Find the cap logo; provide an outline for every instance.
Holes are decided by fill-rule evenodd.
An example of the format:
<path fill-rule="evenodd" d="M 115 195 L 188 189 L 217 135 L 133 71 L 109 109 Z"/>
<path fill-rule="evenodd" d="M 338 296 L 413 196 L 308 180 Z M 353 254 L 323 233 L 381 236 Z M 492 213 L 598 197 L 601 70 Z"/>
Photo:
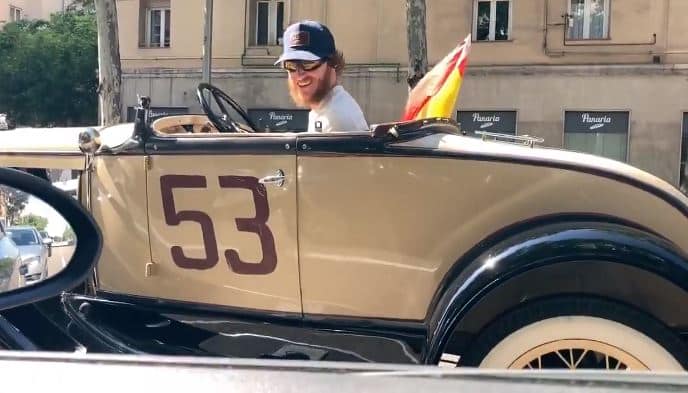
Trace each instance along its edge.
<path fill-rule="evenodd" d="M 310 37 L 309 32 L 303 31 L 299 32 L 297 32 L 291 35 L 290 40 L 290 46 L 293 47 L 304 46 L 308 46 L 310 43 Z"/>

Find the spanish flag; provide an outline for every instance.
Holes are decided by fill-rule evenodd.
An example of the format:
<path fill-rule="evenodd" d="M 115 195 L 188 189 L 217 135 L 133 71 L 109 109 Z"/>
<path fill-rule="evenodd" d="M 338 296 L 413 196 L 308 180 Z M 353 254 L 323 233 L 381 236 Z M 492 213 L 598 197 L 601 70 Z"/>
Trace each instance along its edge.
<path fill-rule="evenodd" d="M 466 39 L 428 72 L 411 91 L 406 105 L 402 121 L 406 121 L 437 117 L 451 118 L 462 82 L 467 62 L 471 44 L 471 35 L 469 34 Z"/>

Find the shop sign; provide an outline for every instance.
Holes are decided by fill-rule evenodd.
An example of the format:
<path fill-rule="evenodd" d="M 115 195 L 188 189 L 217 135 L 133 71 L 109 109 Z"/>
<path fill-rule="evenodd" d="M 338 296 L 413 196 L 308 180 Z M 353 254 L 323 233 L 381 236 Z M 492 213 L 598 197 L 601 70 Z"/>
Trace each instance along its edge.
<path fill-rule="evenodd" d="M 149 113 L 149 121 L 152 122 L 160 118 L 177 115 L 182 115 L 189 114 L 189 107 L 151 107 Z M 135 122 L 135 107 L 129 106 L 127 109 L 127 122 Z"/>
<path fill-rule="evenodd" d="M 498 133 L 516 135 L 516 129 L 517 115 L 515 111 L 457 111 L 457 122 L 460 123 L 461 130 L 473 133 L 476 131 L 482 131 L 494 133 Z"/>
<path fill-rule="evenodd" d="M 565 114 L 565 132 L 572 133 L 627 133 L 629 126 L 629 112 L 621 111 L 567 111 Z"/>
<path fill-rule="evenodd" d="M 259 130 L 269 132 L 302 132 L 307 131 L 308 125 L 308 115 L 309 111 L 305 109 L 248 109 L 249 116 Z"/>

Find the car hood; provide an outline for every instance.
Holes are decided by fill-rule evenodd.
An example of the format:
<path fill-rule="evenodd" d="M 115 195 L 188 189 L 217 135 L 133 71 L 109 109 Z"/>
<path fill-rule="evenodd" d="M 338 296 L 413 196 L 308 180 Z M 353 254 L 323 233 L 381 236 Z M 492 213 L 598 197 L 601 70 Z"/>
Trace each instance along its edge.
<path fill-rule="evenodd" d="M 536 146 L 531 147 L 514 143 L 479 139 L 474 137 L 442 133 L 438 133 L 411 140 L 395 143 L 394 146 L 407 149 L 417 149 L 429 151 L 433 154 L 484 160 L 510 162 L 553 167 L 584 172 L 633 183 L 641 188 L 658 190 L 681 205 L 684 211 L 688 210 L 688 197 L 677 188 L 666 181 L 650 173 L 628 164 L 599 156 L 561 149 Z"/>
<path fill-rule="evenodd" d="M 45 167 L 65 169 L 82 169 L 86 158 L 79 148 L 79 134 L 89 127 L 83 127 L 51 128 L 19 128 L 9 131 L 0 132 L 0 165 L 18 167 Z M 104 128 L 97 126 L 92 127 L 100 132 L 102 145 L 106 147 L 115 148 L 123 144 L 132 136 L 134 129 L 133 123 L 126 123 Z"/>
<path fill-rule="evenodd" d="M 23 261 L 31 257 L 40 256 L 42 252 L 42 246 L 38 245 L 28 245 L 24 246 L 18 246 L 20 253 L 22 261 Z"/>

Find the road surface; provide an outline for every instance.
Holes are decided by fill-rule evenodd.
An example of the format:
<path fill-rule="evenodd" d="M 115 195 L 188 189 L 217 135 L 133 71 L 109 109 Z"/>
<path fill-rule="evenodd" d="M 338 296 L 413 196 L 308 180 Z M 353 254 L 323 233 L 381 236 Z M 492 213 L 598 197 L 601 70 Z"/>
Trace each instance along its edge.
<path fill-rule="evenodd" d="M 52 247 L 52 255 L 49 259 L 48 266 L 48 277 L 50 277 L 62 270 L 69 262 L 75 249 L 75 245 L 70 246 L 58 246 Z"/>

